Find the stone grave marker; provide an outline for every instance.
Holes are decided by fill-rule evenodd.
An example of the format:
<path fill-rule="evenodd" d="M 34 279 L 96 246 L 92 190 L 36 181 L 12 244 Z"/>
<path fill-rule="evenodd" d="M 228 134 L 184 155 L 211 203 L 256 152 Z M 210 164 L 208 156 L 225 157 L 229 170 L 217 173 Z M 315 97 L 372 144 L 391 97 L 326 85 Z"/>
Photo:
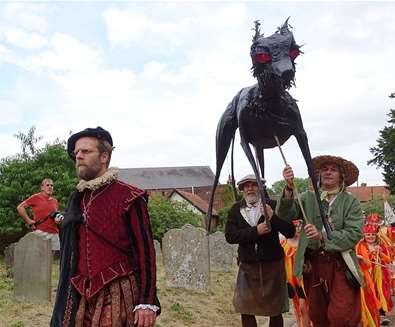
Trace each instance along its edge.
<path fill-rule="evenodd" d="M 225 236 L 223 232 L 218 231 L 209 235 L 210 257 L 210 270 L 218 272 L 228 272 L 232 270 L 232 266 L 234 254 L 234 246 L 226 242 Z"/>
<path fill-rule="evenodd" d="M 167 231 L 162 240 L 162 252 L 166 275 L 166 285 L 169 287 L 177 287 L 206 293 L 209 289 L 209 272 L 208 249 L 208 241 L 205 229 L 187 224 L 180 229 L 174 229 Z"/>
<path fill-rule="evenodd" d="M 28 233 L 16 244 L 14 252 L 14 291 L 15 297 L 19 299 L 36 300 L 43 300 L 50 301 L 51 287 L 52 253 L 50 240 L 46 240 L 37 235 L 32 233 Z"/>
<path fill-rule="evenodd" d="M 156 260 L 157 262 L 162 260 L 162 254 L 160 242 L 158 240 L 154 240 L 154 245 L 156 257 Z"/>
<path fill-rule="evenodd" d="M 14 253 L 15 247 L 17 243 L 11 243 L 11 244 L 7 246 L 4 250 L 4 261 L 7 273 L 7 276 L 11 277 L 13 276 L 14 258 Z"/>

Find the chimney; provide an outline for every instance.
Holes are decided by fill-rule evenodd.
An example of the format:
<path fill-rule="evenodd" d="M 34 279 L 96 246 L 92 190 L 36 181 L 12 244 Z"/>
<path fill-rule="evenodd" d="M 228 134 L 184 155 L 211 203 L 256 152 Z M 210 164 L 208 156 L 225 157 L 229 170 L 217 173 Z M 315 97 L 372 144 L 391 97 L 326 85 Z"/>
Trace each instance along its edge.
<path fill-rule="evenodd" d="M 367 183 L 365 182 L 363 183 L 361 183 L 361 187 L 367 187 Z"/>

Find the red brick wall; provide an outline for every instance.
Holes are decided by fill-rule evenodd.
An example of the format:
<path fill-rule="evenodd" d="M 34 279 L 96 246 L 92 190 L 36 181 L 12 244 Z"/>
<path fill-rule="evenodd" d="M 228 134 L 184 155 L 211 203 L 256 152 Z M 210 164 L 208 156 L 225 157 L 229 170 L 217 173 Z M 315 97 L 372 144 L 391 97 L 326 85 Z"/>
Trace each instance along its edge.
<path fill-rule="evenodd" d="M 207 202 L 209 202 L 212 186 L 204 186 L 202 187 L 194 187 L 192 192 L 192 187 L 184 188 L 179 188 L 178 190 L 189 192 L 197 195 Z M 226 185 L 219 185 L 217 188 L 215 193 L 213 207 L 217 210 L 224 207 L 226 204 L 226 196 L 225 189 Z M 162 189 L 160 190 L 149 190 L 148 193 L 153 195 L 153 193 L 158 194 L 165 196 L 169 195 L 174 189 Z"/>

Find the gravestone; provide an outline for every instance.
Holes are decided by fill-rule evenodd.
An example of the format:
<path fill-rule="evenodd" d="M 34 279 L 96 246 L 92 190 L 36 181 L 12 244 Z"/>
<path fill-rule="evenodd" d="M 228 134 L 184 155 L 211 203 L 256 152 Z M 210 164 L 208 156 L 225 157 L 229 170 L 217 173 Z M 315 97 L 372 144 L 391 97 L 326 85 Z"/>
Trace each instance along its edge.
<path fill-rule="evenodd" d="M 209 272 L 208 249 L 208 240 L 205 229 L 187 224 L 180 229 L 174 229 L 167 231 L 162 240 L 162 253 L 166 276 L 166 283 L 167 287 L 177 287 L 200 292 L 207 292 L 209 289 Z"/>
<path fill-rule="evenodd" d="M 210 257 L 210 270 L 218 272 L 228 272 L 232 270 L 232 265 L 234 254 L 234 247 L 226 241 L 224 233 L 218 231 L 209 235 Z"/>
<path fill-rule="evenodd" d="M 156 257 L 156 260 L 157 262 L 162 260 L 162 254 L 160 242 L 158 240 L 154 240 L 154 245 Z"/>
<path fill-rule="evenodd" d="M 52 255 L 51 244 L 51 240 L 46 240 L 37 235 L 32 233 L 28 233 L 16 244 L 14 252 L 14 291 L 15 297 L 19 299 L 36 300 L 41 300 L 50 301 L 51 283 Z"/>
<path fill-rule="evenodd" d="M 17 243 L 12 243 L 4 249 L 4 261 L 7 273 L 7 276 L 12 277 L 13 275 L 14 258 L 14 254 L 15 246 Z"/>

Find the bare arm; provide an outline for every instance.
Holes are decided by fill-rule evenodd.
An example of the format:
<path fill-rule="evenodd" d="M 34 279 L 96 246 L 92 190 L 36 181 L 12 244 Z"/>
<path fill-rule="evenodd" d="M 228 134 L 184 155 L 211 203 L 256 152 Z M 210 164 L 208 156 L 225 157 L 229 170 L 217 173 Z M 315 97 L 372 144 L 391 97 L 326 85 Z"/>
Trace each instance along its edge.
<path fill-rule="evenodd" d="M 27 225 L 31 226 L 32 229 L 35 229 L 34 224 L 35 221 L 30 218 L 26 210 L 26 209 L 28 206 L 24 201 L 17 206 L 17 210 L 19 214 L 25 222 Z"/>

